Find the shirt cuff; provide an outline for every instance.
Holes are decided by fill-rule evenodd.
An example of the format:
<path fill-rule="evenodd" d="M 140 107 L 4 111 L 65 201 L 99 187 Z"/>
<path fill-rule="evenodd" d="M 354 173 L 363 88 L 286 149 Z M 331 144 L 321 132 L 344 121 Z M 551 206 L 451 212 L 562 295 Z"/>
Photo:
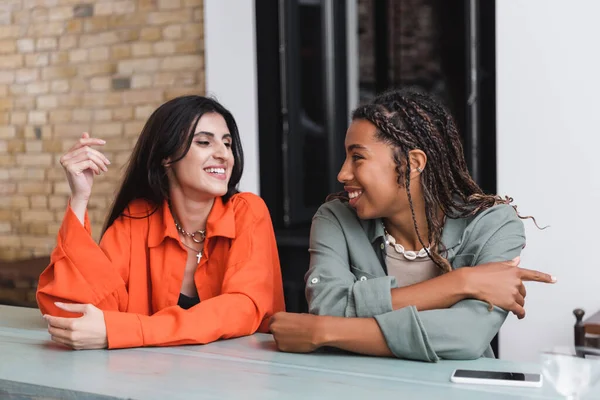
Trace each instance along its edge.
<path fill-rule="evenodd" d="M 141 321 L 139 315 L 132 313 L 128 313 L 116 311 L 103 311 L 106 327 L 108 346 L 109 349 L 140 347 L 144 345 L 144 340 Z"/>
<path fill-rule="evenodd" d="M 391 293 L 391 289 L 396 286 L 395 277 L 387 276 L 355 282 L 349 292 L 349 306 L 355 310 L 355 317 L 368 318 L 393 311 Z"/>
<path fill-rule="evenodd" d="M 69 205 L 67 207 L 61 226 L 59 230 L 59 234 L 63 240 L 63 241 L 68 242 L 70 241 L 70 237 L 77 237 L 82 234 L 86 233 L 91 236 L 91 226 L 89 216 L 87 210 L 86 210 L 84 218 L 84 222 L 83 226 Z"/>
<path fill-rule="evenodd" d="M 437 362 L 439 358 L 433 349 L 430 343 L 425 330 L 418 316 L 418 312 L 414 306 L 410 306 L 398 310 L 379 315 L 374 317 L 378 324 L 383 334 L 390 351 L 399 358 L 432 362 Z"/>

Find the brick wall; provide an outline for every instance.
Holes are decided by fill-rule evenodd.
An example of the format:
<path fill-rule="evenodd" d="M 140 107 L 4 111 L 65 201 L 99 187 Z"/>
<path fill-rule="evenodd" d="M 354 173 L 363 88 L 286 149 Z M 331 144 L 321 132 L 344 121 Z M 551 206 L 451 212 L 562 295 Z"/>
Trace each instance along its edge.
<path fill-rule="evenodd" d="M 388 42 L 388 77 L 391 87 L 406 85 L 423 85 L 428 90 L 434 90 L 442 74 L 441 67 L 441 59 L 439 46 L 441 32 L 435 17 L 435 12 L 440 9 L 443 0 L 394 0 L 387 3 Z M 365 101 L 375 94 L 373 90 L 375 82 L 375 65 L 374 42 L 375 38 L 374 23 L 374 0 L 358 0 L 359 36 L 359 72 L 362 101 Z"/>
<path fill-rule="evenodd" d="M 58 159 L 84 131 L 108 141 L 103 150 L 112 163 L 108 173 L 96 178 L 89 208 L 94 234 L 97 238 L 124 165 L 147 117 L 158 105 L 171 98 L 187 93 L 204 94 L 203 17 L 203 0 L 0 0 L 0 260 L 22 259 L 49 254 L 53 247 L 69 193 L 68 185 Z"/>

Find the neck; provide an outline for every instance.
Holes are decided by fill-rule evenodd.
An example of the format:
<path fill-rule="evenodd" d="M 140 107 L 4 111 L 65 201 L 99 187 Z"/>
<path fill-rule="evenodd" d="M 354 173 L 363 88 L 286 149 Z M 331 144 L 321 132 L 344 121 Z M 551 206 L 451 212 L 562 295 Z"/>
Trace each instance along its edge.
<path fill-rule="evenodd" d="M 431 246 L 428 239 L 429 231 L 427 224 L 424 202 L 413 202 L 416 224 L 419 234 L 418 236 L 413 218 L 410 208 L 399 212 L 389 217 L 383 219 L 384 226 L 388 233 L 393 236 L 397 243 L 402 245 L 408 250 L 420 250 L 421 248 Z M 420 235 L 423 244 L 418 240 Z"/>
<path fill-rule="evenodd" d="M 204 199 L 202 200 L 194 199 L 184 196 L 182 192 L 177 190 L 171 190 L 170 195 L 171 196 L 170 203 L 171 211 L 175 220 L 177 221 L 184 230 L 191 233 L 200 230 L 205 230 L 208 217 L 214 203 L 215 198 Z"/>

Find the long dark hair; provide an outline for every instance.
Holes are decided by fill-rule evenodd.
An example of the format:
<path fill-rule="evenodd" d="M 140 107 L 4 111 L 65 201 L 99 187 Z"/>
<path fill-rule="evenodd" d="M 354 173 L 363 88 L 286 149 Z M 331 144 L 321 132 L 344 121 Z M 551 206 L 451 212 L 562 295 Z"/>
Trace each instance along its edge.
<path fill-rule="evenodd" d="M 172 164 L 182 159 L 189 151 L 198 122 L 203 115 L 209 113 L 218 113 L 224 118 L 232 138 L 232 153 L 235 161 L 231 177 L 228 183 L 228 192 L 222 197 L 225 202 L 237 191 L 237 186 L 242 176 L 244 160 L 240 138 L 237 125 L 231 113 L 216 100 L 198 95 L 191 95 L 175 98 L 165 103 L 152 113 L 145 125 L 140 135 L 130 158 L 126 172 L 105 223 L 102 234 L 107 230 L 118 217 L 122 215 L 130 202 L 136 199 L 144 199 L 148 201 L 155 207 L 148 215 L 138 216 L 125 215 L 134 218 L 145 218 L 152 214 L 164 201 L 169 199 L 169 185 L 166 169 L 163 163 L 165 159 L 170 158 Z"/>
<path fill-rule="evenodd" d="M 440 208 L 445 216 L 452 218 L 466 218 L 474 215 L 497 204 L 510 204 L 513 198 L 485 194 L 473 180 L 468 171 L 459 134 L 454 119 L 446 108 L 432 97 L 415 89 L 401 89 L 386 92 L 376 97 L 372 102 L 359 107 L 352 114 L 352 120 L 367 120 L 376 126 L 376 139 L 393 146 L 398 184 L 406 190 L 415 230 L 421 245 L 428 249 L 418 230 L 409 183 L 411 170 L 409 156 L 410 150 L 421 149 L 427 156 L 427 166 L 421 174 L 421 180 L 424 199 L 429 243 L 435 243 L 427 253 L 440 269 L 446 272 L 452 270 L 449 262 L 440 255 L 437 245 L 443 246 L 440 240 L 444 221 L 438 217 L 437 213 Z M 346 195 L 335 194 L 328 197 L 328 201 L 334 198 L 347 199 Z"/>

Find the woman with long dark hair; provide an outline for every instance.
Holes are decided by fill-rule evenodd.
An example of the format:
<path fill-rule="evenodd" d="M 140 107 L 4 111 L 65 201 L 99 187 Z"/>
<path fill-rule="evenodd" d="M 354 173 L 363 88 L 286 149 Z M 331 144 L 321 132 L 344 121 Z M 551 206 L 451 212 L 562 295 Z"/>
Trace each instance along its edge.
<path fill-rule="evenodd" d="M 199 344 L 268 330 L 268 320 L 273 313 L 284 310 L 282 284 L 277 249 L 269 213 L 263 201 L 256 195 L 238 192 L 237 187 L 243 172 L 243 153 L 237 126 L 232 114 L 215 100 L 200 96 L 184 96 L 166 102 L 153 113 L 145 125 L 131 156 L 123 181 L 107 218 L 100 243 L 96 244 L 92 238 L 86 211 L 94 176 L 106 171 L 109 161 L 96 147 L 103 145 L 105 141 L 85 135 L 60 159 L 71 189 L 71 196 L 49 267 L 40 276 L 37 299 L 53 340 L 76 349 L 113 348 Z"/>
<path fill-rule="evenodd" d="M 519 268 L 519 256 L 525 244 L 524 226 L 515 208 L 508 203 L 513 199 L 484 194 L 469 175 L 454 120 L 445 108 L 431 97 L 413 90 L 399 90 L 385 93 L 355 111 L 345 139 L 346 159 L 338 175 L 345 191 L 321 206 L 313 219 L 310 240 L 310 268 L 306 276 L 306 293 L 311 315 L 279 313 L 272 318 L 271 328 L 280 351 L 309 352 L 325 345 L 363 354 L 432 361 L 442 358 L 467 359 L 493 355 L 489 344 L 510 311 L 520 318 L 524 317 L 525 281 L 554 282 L 554 277 L 540 272 Z"/>

